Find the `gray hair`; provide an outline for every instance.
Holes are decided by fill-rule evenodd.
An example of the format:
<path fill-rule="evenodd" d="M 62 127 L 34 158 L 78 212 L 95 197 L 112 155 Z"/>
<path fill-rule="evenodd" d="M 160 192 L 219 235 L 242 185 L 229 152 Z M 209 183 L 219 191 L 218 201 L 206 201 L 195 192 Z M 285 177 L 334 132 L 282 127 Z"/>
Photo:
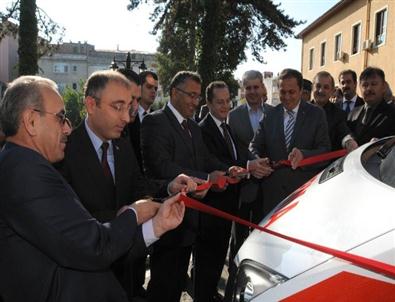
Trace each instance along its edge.
<path fill-rule="evenodd" d="M 38 76 L 21 76 L 10 83 L 5 93 L 3 98 L 0 102 L 0 126 L 6 137 L 13 136 L 18 132 L 22 112 L 29 108 L 34 108 L 39 110 L 43 110 L 42 88 L 46 87 L 57 91 L 57 84 L 51 80 Z"/>
<path fill-rule="evenodd" d="M 258 79 L 263 83 L 263 77 L 262 73 L 256 70 L 249 70 L 244 73 L 242 77 L 242 82 L 243 86 L 245 86 L 247 81 Z"/>

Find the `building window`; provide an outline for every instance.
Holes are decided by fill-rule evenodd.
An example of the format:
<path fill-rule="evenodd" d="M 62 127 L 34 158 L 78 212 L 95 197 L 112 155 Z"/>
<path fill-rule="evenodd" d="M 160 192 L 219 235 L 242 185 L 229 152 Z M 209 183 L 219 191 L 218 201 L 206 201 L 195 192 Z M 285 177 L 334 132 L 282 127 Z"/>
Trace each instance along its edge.
<path fill-rule="evenodd" d="M 75 64 L 73 67 L 73 72 L 77 72 L 77 66 Z"/>
<path fill-rule="evenodd" d="M 375 32 L 375 43 L 377 46 L 383 44 L 385 41 L 386 35 L 387 15 L 387 10 L 386 8 L 376 13 Z"/>
<path fill-rule="evenodd" d="M 77 90 L 77 83 L 72 83 L 72 88 L 75 90 Z"/>
<path fill-rule="evenodd" d="M 53 66 L 53 72 L 56 73 L 68 73 L 68 65 L 65 63 L 55 63 Z"/>
<path fill-rule="evenodd" d="M 335 35 L 335 41 L 334 46 L 335 44 L 334 53 L 334 59 L 335 61 L 339 60 L 341 56 L 342 42 L 342 37 L 341 33 Z"/>
<path fill-rule="evenodd" d="M 351 54 L 355 54 L 359 52 L 360 48 L 361 27 L 361 22 L 357 24 L 353 25 L 352 30 L 352 45 Z"/>
<path fill-rule="evenodd" d="M 312 70 L 314 66 L 313 67 L 314 63 L 314 48 L 311 48 L 309 51 L 309 70 Z"/>
<path fill-rule="evenodd" d="M 320 66 L 324 66 L 325 65 L 326 51 L 326 42 L 322 42 L 321 45 L 320 61 Z"/>

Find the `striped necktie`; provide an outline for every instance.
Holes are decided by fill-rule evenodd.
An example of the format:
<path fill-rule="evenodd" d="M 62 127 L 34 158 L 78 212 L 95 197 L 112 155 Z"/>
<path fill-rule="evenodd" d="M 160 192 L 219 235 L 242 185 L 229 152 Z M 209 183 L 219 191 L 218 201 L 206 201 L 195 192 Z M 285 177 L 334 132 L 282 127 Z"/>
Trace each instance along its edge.
<path fill-rule="evenodd" d="M 287 149 L 289 149 L 291 141 L 295 123 L 295 113 L 291 110 L 287 110 L 288 118 L 288 120 L 284 131 L 285 141 Z"/>

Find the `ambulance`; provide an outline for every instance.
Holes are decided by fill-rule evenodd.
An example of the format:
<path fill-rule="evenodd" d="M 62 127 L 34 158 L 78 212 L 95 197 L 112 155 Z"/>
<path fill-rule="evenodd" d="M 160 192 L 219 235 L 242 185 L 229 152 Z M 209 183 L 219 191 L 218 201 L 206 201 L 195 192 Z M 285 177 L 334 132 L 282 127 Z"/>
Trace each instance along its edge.
<path fill-rule="evenodd" d="M 395 139 L 391 137 L 363 145 L 346 156 L 335 161 L 319 174 L 289 196 L 259 224 L 271 232 L 254 230 L 242 246 L 235 259 L 238 269 L 233 289 L 232 300 L 236 302 L 249 301 L 259 302 L 264 301 L 318 301 L 322 302 L 344 301 L 353 302 L 366 301 L 391 302 L 395 301 Z"/>

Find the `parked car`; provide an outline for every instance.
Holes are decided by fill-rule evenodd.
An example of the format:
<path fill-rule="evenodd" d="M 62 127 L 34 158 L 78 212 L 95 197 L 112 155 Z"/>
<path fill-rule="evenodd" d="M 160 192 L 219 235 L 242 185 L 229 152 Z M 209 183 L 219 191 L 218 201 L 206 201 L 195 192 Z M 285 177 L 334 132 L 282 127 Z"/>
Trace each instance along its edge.
<path fill-rule="evenodd" d="M 263 219 L 260 225 L 278 233 L 350 254 L 366 258 L 360 265 L 304 245 L 298 244 L 255 229 L 242 246 L 235 260 L 238 270 L 233 290 L 233 301 L 381 301 L 395 301 L 395 139 L 391 137 L 366 144 L 344 157 L 337 160 L 306 184 L 291 194 L 271 213 Z M 364 265 L 366 259 L 376 260 L 379 264 L 379 270 Z M 380 268 L 380 264 L 394 269 L 392 273 Z"/>

